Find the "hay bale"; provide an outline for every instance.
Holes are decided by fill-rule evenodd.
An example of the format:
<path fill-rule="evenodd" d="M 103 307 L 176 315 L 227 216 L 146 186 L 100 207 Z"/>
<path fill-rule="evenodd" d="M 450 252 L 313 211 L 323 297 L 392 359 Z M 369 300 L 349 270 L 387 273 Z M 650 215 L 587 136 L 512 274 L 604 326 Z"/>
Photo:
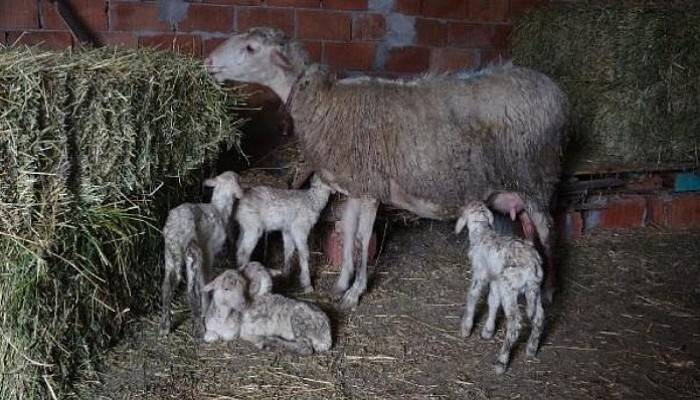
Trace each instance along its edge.
<path fill-rule="evenodd" d="M 28 48 L 0 48 L 0 247 L 0 399 L 39 398 L 70 393 L 70 381 L 83 370 L 91 367 L 99 351 L 118 337 L 127 316 L 146 312 L 158 303 L 159 292 L 161 243 L 159 230 L 167 210 L 186 195 L 190 184 L 201 181 L 202 167 L 210 164 L 220 151 L 239 144 L 239 121 L 229 109 L 242 101 L 238 93 L 219 90 L 198 61 L 159 51 L 103 49 L 57 53 Z"/>
<path fill-rule="evenodd" d="M 513 56 L 516 63 L 532 67 L 552 76 L 568 94 L 571 102 L 570 145 L 567 150 L 568 168 L 573 169 L 586 164 L 653 163 L 697 162 L 700 137 L 700 11 L 689 2 L 635 2 L 633 6 L 602 6 L 585 3 L 553 6 L 527 14 L 516 22 L 513 37 Z"/>

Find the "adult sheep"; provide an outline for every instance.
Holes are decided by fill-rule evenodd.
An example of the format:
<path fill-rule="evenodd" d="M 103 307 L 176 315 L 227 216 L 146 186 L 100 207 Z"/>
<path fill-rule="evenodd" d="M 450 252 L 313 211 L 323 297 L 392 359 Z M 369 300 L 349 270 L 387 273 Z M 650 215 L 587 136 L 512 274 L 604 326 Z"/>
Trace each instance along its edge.
<path fill-rule="evenodd" d="M 212 52 L 205 63 L 215 79 L 257 83 L 268 86 L 286 102 L 304 156 L 329 184 L 349 197 L 343 212 L 343 255 L 342 270 L 334 291 L 343 296 L 341 306 L 355 306 L 367 285 L 367 252 L 378 203 L 383 202 L 411 211 L 421 217 L 442 220 L 458 218 L 460 207 L 470 200 L 486 200 L 494 193 L 518 193 L 525 201 L 523 208 L 529 216 L 550 260 L 552 220 L 548 209 L 560 175 L 563 132 L 567 111 L 567 98 L 548 77 L 528 69 L 511 66 L 496 66 L 467 76 L 447 75 L 408 80 L 392 80 L 365 77 L 335 81 L 323 67 L 311 64 L 300 43 L 271 28 L 253 28 L 246 32 L 234 35 Z M 352 259 L 354 239 L 361 242 L 361 261 L 356 270 Z M 548 288 L 553 289 L 554 270 L 550 261 L 548 271 Z"/>

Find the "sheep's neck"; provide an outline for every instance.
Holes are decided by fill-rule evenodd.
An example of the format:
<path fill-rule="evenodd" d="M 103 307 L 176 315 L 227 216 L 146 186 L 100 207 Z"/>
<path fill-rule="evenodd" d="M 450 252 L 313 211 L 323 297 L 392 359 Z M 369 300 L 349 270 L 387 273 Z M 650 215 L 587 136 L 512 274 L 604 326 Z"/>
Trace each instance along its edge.
<path fill-rule="evenodd" d="M 317 211 L 319 211 L 323 209 L 327 203 L 330 195 L 330 190 L 327 188 L 317 187 L 319 188 L 313 188 L 309 189 L 309 193 L 311 198 L 312 207 Z"/>
<path fill-rule="evenodd" d="M 279 97 L 284 104 L 289 98 L 294 85 L 297 80 L 297 77 L 289 75 L 283 73 L 279 73 L 273 80 L 268 83 L 268 85 Z"/>

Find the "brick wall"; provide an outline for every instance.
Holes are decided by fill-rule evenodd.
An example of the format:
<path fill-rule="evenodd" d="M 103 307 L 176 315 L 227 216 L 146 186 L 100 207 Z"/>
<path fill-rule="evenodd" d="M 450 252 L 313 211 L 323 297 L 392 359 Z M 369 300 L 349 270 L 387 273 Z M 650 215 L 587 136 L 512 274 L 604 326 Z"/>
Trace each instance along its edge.
<path fill-rule="evenodd" d="M 440 71 L 478 66 L 507 55 L 513 16 L 544 3 L 548 0 L 191 0 L 158 0 L 148 1 L 126 0 L 66 0 L 103 44 L 123 46 L 158 46 L 204 57 L 230 34 L 258 25 L 274 26 L 304 42 L 314 60 L 325 63 L 338 70 L 351 71 L 373 71 L 386 74 L 411 74 L 429 70 Z M 32 44 L 41 43 L 53 48 L 61 48 L 73 45 L 74 40 L 49 0 L 0 0 L 0 41 L 7 43 L 19 42 Z"/>

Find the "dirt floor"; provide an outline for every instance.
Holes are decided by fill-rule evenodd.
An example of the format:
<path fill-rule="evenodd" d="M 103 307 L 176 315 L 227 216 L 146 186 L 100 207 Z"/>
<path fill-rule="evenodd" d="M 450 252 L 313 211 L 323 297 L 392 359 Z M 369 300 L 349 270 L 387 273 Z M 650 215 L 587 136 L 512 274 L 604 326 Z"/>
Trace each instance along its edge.
<path fill-rule="evenodd" d="M 260 352 L 244 341 L 197 346 L 191 341 L 187 307 L 180 305 L 175 320 L 181 322 L 175 333 L 165 339 L 157 338 L 156 316 L 133 322 L 133 334 L 108 354 L 104 370 L 81 385 L 83 397 L 98 399 L 320 399 L 341 398 L 556 399 L 700 399 L 700 232 L 671 233 L 657 230 L 597 234 L 560 249 L 562 285 L 553 305 L 547 309 L 545 333 L 537 362 L 524 362 L 524 340 L 530 329 L 524 328 L 510 367 L 504 376 L 494 374 L 493 364 L 504 333 L 500 329 L 494 340 L 483 340 L 476 334 L 466 340 L 459 336 L 459 326 L 470 270 L 466 262 L 466 235 L 454 236 L 452 224 L 424 222 L 412 227 L 393 227 L 387 236 L 368 291 L 354 312 L 338 312 L 328 294 L 338 271 L 322 264 L 320 254 L 316 254 L 315 281 L 316 293 L 305 298 L 319 303 L 330 315 L 334 324 L 334 346 L 328 353 L 306 357 L 282 352 Z M 483 323 L 483 314 L 474 331 L 478 333 Z"/>

